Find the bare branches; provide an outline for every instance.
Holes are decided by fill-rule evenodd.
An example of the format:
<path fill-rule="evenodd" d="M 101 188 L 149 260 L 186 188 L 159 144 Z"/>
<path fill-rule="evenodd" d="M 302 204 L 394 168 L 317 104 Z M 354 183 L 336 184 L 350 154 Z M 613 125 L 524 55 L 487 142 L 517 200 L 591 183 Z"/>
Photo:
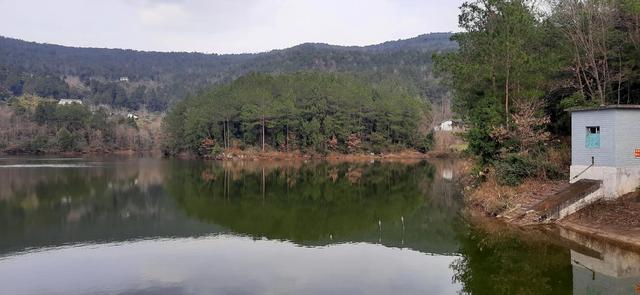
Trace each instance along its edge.
<path fill-rule="evenodd" d="M 560 27 L 571 42 L 575 50 L 574 62 L 581 89 L 584 94 L 605 104 L 612 84 L 616 79 L 610 68 L 609 59 L 613 54 L 610 42 L 615 26 L 617 10 L 613 0 L 559 0 L 555 2 L 556 20 L 560 23 Z"/>
<path fill-rule="evenodd" d="M 549 116 L 544 114 L 544 104 L 542 101 L 533 99 L 521 99 L 514 102 L 515 112 L 511 115 L 512 121 L 512 127 L 501 126 L 494 129 L 492 133 L 492 137 L 499 142 L 503 144 L 510 141 L 516 144 L 520 153 L 524 154 L 528 154 L 545 142 L 549 140 L 551 134 L 545 129 L 550 122 Z"/>

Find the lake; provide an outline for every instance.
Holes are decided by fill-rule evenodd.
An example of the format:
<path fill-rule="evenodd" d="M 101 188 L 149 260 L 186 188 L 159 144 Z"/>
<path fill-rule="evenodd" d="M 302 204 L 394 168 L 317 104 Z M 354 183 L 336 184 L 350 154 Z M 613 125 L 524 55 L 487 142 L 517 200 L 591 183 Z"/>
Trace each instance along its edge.
<path fill-rule="evenodd" d="M 461 188 L 457 185 L 460 163 L 454 160 L 390 163 L 372 162 L 350 163 L 309 162 L 213 162 L 144 158 L 79 158 L 9 157 L 0 159 L 0 294 L 620 294 L 634 294 L 640 283 L 640 257 L 638 253 L 560 229 L 542 230 L 521 230 L 490 222 L 472 222 L 463 217 Z"/>

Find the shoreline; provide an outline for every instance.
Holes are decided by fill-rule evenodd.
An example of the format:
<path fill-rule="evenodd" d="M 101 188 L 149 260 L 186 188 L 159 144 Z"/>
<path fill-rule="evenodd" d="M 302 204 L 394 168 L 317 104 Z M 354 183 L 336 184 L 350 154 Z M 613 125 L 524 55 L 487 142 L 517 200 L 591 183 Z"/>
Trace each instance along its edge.
<path fill-rule="evenodd" d="M 624 248 L 628 248 L 635 251 L 640 251 L 640 236 L 624 236 L 623 234 L 610 231 L 602 230 L 598 230 L 597 228 L 583 225 L 574 222 L 568 221 L 561 221 L 554 224 L 564 229 L 579 233 L 583 235 L 607 242 Z"/>
<path fill-rule="evenodd" d="M 327 160 L 352 161 L 357 162 L 377 160 L 391 160 L 395 161 L 414 160 L 423 160 L 439 158 L 457 158 L 461 156 L 457 153 L 439 152 L 430 151 L 425 154 L 415 150 L 405 150 L 394 152 L 388 152 L 375 154 L 366 152 L 358 153 L 346 154 L 335 152 L 324 154 L 313 152 L 303 152 L 298 150 L 286 152 L 280 151 L 261 151 L 249 150 L 229 149 L 217 155 L 201 157 L 188 153 L 183 153 L 172 155 L 164 155 L 165 157 L 178 159 L 226 161 L 295 161 L 318 160 Z"/>
<path fill-rule="evenodd" d="M 489 180 L 475 188 L 467 188 L 464 193 L 466 214 L 473 216 L 482 216 L 505 224 L 509 226 L 515 226 L 527 230 L 538 230 L 550 226 L 567 230 L 623 247 L 640 251 L 640 195 L 632 193 L 613 201 L 598 201 L 563 219 L 550 222 L 540 221 L 537 215 L 529 209 L 533 205 L 569 185 L 563 181 L 529 180 L 515 188 L 505 187 L 498 187 Z M 486 197 L 494 194 L 512 194 L 508 202 L 508 207 L 503 209 L 498 213 L 493 210 L 495 201 Z"/>
<path fill-rule="evenodd" d="M 24 152 L 14 152 L 0 151 L 0 155 L 9 156 L 101 156 L 124 156 L 147 155 L 170 158 L 195 160 L 234 161 L 282 161 L 327 160 L 351 161 L 358 162 L 376 160 L 388 160 L 393 161 L 439 159 L 461 157 L 458 153 L 435 151 L 430 151 L 426 153 L 422 153 L 414 150 L 405 150 L 396 152 L 380 153 L 376 154 L 372 153 L 363 153 L 345 154 L 333 152 L 327 154 L 313 153 L 307 153 L 299 151 L 282 152 L 280 151 L 261 151 L 230 149 L 214 157 L 202 157 L 187 153 L 183 153 L 172 155 L 167 155 L 159 150 L 150 150 L 138 151 L 134 150 L 92 151 L 60 152 L 56 151 L 32 153 Z"/>

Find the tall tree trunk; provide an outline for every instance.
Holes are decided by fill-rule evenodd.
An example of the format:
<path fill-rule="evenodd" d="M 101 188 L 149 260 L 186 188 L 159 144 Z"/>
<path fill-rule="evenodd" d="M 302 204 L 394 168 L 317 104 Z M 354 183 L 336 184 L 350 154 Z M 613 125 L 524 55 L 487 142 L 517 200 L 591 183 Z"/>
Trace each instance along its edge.
<path fill-rule="evenodd" d="M 227 138 L 228 146 L 231 147 L 231 136 L 232 134 L 230 130 L 230 126 L 229 125 L 230 121 L 228 119 L 227 124 L 227 135 L 228 133 Z"/>
<path fill-rule="evenodd" d="M 264 153 L 265 147 L 265 119 L 263 114 L 262 121 L 262 150 Z"/>
<path fill-rule="evenodd" d="M 510 96 L 509 98 L 510 92 L 509 94 L 510 88 L 510 56 L 508 53 L 507 58 L 506 78 L 505 89 L 505 114 L 506 126 L 508 129 L 509 125 L 509 119 L 510 115 L 509 110 L 509 104 Z"/>

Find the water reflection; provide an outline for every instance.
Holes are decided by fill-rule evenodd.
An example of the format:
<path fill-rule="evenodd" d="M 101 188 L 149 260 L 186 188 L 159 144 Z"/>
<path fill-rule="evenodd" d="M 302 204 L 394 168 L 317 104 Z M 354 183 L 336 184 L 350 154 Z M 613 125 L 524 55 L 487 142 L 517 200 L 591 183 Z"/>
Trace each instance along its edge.
<path fill-rule="evenodd" d="M 111 159 L 0 159 L 0 200 L 0 294 L 49 294 L 120 293 L 125 294 L 280 293 L 521 294 L 631 294 L 638 282 L 640 259 L 637 253 L 585 239 L 569 232 L 552 233 L 535 230 L 511 230 L 500 224 L 464 220 L 460 215 L 461 197 L 457 181 L 460 162 L 449 160 L 403 163 L 254 162 L 227 162 L 179 161 L 141 158 Z"/>
<path fill-rule="evenodd" d="M 285 240 L 308 246 L 362 241 L 415 249 L 428 253 L 455 253 L 457 248 L 452 225 L 459 217 L 457 213 L 461 205 L 459 194 L 450 182 L 439 181 L 433 165 L 425 162 L 408 163 L 335 163 L 271 162 L 267 163 L 245 162 L 230 163 L 144 159 L 93 159 L 81 161 L 73 158 L 67 162 L 59 159 L 2 159 L 0 164 L 14 167 L 0 170 L 0 232 L 4 238 L 0 240 L 0 253 L 28 248 L 54 246 L 84 242 L 104 242 L 157 237 L 184 237 L 227 232 L 253 237 Z M 90 166 L 71 168 L 51 165 L 72 163 Z M 17 167 L 23 165 L 47 165 L 47 168 Z"/>
<path fill-rule="evenodd" d="M 506 227 L 502 224 L 481 220 L 476 223 L 468 224 L 460 224 L 459 234 L 460 250 L 461 256 L 450 266 L 455 270 L 454 281 L 462 283 L 464 294 L 571 294 L 572 286 L 572 276 L 569 250 L 562 245 L 557 244 L 544 233 L 529 230 L 525 231 Z"/>
<path fill-rule="evenodd" d="M 446 198 L 430 198 L 434 172 L 433 166 L 425 162 L 412 165 L 394 163 L 380 164 L 345 164 L 331 165 L 326 163 L 310 164 L 297 167 L 293 164 L 228 167 L 236 164 L 222 164 L 216 163 L 188 169 L 173 168 L 172 177 L 166 181 L 167 192 L 176 197 L 177 205 L 189 215 L 199 220 L 223 226 L 237 233 L 259 238 L 287 240 L 306 245 L 323 245 L 331 243 L 360 241 L 377 242 L 392 246 L 405 246 L 431 253 L 452 253 L 456 251 L 455 237 L 451 227 L 460 203 Z"/>
<path fill-rule="evenodd" d="M 636 252 L 632 251 L 574 232 L 561 229 L 559 232 L 562 237 L 583 245 L 587 249 L 570 249 L 573 278 L 573 288 L 574 294 L 636 294 L 640 293 L 640 254 Z"/>
<path fill-rule="evenodd" d="M 173 200 L 164 190 L 163 185 L 167 170 L 166 162 L 150 159 L 97 159 L 84 161 L 91 164 L 91 168 L 63 168 L 59 167 L 39 168 L 10 168 L 0 169 L 0 248 L 0 254 L 30 248 L 57 246 L 77 243 L 119 241 L 157 237 L 187 236 L 217 232 L 221 227 L 196 221 L 189 218 L 180 210 L 175 207 Z M 57 159 L 3 159 L 1 163 L 59 163 L 64 161 Z M 68 161 L 76 164 L 77 160 L 73 159 Z"/>
<path fill-rule="evenodd" d="M 125 244 L 110 244 L 54 249 L 13 257 L 0 262 L 0 271 L 3 290 L 9 294 L 32 294 L 36 293 L 57 294 L 217 294 L 405 294 L 454 294 L 460 287 L 450 283 L 451 272 L 446 269 L 453 258 L 444 256 L 427 256 L 415 251 L 397 249 L 364 243 L 335 245 L 321 248 L 311 248 L 299 247 L 289 242 L 258 240 L 233 236 L 216 236 L 212 237 L 142 241 Z M 62 271 L 52 272 L 51 265 L 63 267 Z"/>
<path fill-rule="evenodd" d="M 460 285 L 450 281 L 453 273 L 449 266 L 456 257 L 457 245 L 453 231 L 460 200 L 451 184 L 438 183 L 434 166 L 425 162 L 405 164 L 395 163 L 229 163 L 138 159 L 116 160 L 91 159 L 91 167 L 64 167 L 47 162 L 39 169 L 17 163 L 0 171 L 0 220 L 0 284 L 3 292 L 14 294 L 83 294 L 87 293 L 158 294 L 195 294 L 228 293 L 252 294 L 313 293 L 385 294 L 396 292 L 411 294 L 430 292 L 448 294 L 460 291 Z M 433 192 L 446 192 L 452 195 L 432 197 Z"/>

